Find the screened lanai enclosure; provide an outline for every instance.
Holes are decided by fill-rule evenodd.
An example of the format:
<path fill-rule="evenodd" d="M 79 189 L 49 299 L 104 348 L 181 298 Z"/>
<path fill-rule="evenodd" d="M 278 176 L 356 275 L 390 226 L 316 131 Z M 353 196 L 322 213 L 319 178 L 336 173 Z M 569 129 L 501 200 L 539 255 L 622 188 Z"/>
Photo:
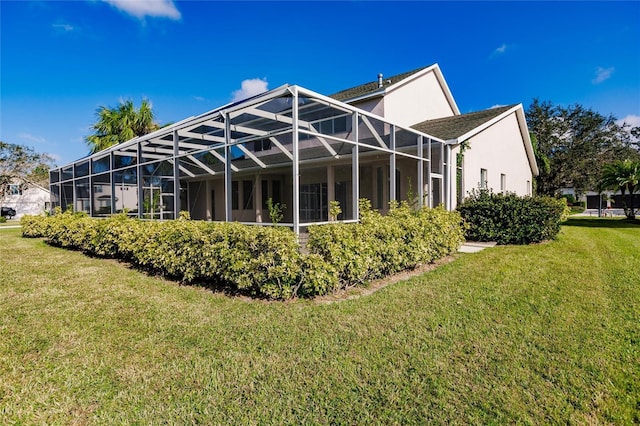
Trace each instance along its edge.
<path fill-rule="evenodd" d="M 338 201 L 341 211 L 337 219 L 343 221 L 357 221 L 359 197 L 370 200 L 373 208 L 386 212 L 391 200 L 411 200 L 421 205 L 451 207 L 452 187 L 449 166 L 451 155 L 450 147 L 441 140 L 408 128 L 397 125 L 371 113 L 297 86 L 286 85 L 246 100 L 228 105 L 112 147 L 49 172 L 53 206 L 85 212 L 96 218 L 122 212 L 144 219 L 168 220 L 176 218 L 180 211 L 188 211 L 192 219 L 215 221 L 235 221 L 254 224 L 271 224 L 267 200 L 283 205 L 281 225 L 290 226 L 297 234 L 308 225 L 329 222 L 329 202 Z"/>

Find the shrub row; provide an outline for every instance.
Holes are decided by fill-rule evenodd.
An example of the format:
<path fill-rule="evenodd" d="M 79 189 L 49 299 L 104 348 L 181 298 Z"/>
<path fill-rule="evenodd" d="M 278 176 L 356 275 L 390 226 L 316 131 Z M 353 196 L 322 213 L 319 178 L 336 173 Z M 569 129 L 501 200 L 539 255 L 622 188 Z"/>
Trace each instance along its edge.
<path fill-rule="evenodd" d="M 466 238 L 475 241 L 495 241 L 499 244 L 528 244 L 556 238 L 560 230 L 560 223 L 566 219 L 569 213 L 565 199 L 557 199 L 549 197 L 531 196 L 518 196 L 512 193 L 502 194 L 495 194 L 488 190 L 475 190 L 461 204 L 458 209 L 466 224 Z"/>
<path fill-rule="evenodd" d="M 160 222 L 146 221 L 130 218 L 123 214 L 113 216 L 107 219 L 93 219 L 83 213 L 66 212 L 48 217 L 25 217 L 22 222 L 24 237 L 43 237 L 52 245 L 81 251 L 94 256 L 116 258 L 128 261 L 143 269 L 185 282 L 206 282 L 230 288 L 261 297 L 284 299 L 292 297 L 297 293 L 304 296 L 308 285 L 313 286 L 313 280 L 323 277 L 306 276 L 300 267 L 302 260 L 294 234 L 290 229 L 278 227 L 252 227 L 234 223 L 215 223 L 186 220 Z"/>
<path fill-rule="evenodd" d="M 360 223 L 339 223 L 309 227 L 309 239 L 307 244 L 311 252 L 318 255 L 336 269 L 341 286 L 346 287 L 355 286 L 402 270 L 414 268 L 419 265 L 429 263 L 456 251 L 464 240 L 460 215 L 456 212 L 450 212 L 441 207 L 433 209 L 424 208 L 416 210 L 404 203 L 400 205 L 392 205 L 388 216 L 382 216 L 376 211 L 371 209 L 368 200 L 360 200 Z"/>
<path fill-rule="evenodd" d="M 151 222 L 130 218 L 123 214 L 113 216 L 107 219 L 93 219 L 83 213 L 59 212 L 51 216 L 24 216 L 21 222 L 24 237 L 44 237 L 50 244 L 66 248 L 80 250 L 90 255 L 123 259 L 151 272 L 158 273 L 185 282 L 205 282 L 227 287 L 257 296 L 280 299 L 328 294 L 339 288 L 361 284 L 371 279 L 433 261 L 457 249 L 463 238 L 458 214 L 439 209 L 424 209 L 414 212 L 407 205 L 394 207 L 388 216 L 384 217 L 364 206 L 360 224 L 334 224 L 310 227 L 309 244 L 312 253 L 302 254 L 294 234 L 289 228 L 252 226 L 235 223 L 216 223 L 186 220 Z"/>

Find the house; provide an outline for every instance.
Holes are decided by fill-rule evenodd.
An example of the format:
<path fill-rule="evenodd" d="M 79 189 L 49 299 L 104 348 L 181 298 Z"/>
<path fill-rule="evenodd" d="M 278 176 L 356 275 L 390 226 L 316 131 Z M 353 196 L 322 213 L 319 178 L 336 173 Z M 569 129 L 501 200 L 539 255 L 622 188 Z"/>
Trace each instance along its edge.
<path fill-rule="evenodd" d="M 627 193 L 623 196 L 619 190 L 613 190 L 607 189 L 600 192 L 596 191 L 589 191 L 578 193 L 576 191 L 573 187 L 564 187 L 559 189 L 560 195 L 570 195 L 577 201 L 583 202 L 587 210 L 615 210 L 617 214 L 622 215 L 624 207 L 630 202 L 629 194 Z M 633 194 L 633 200 L 634 206 L 640 206 L 640 194 Z"/>
<path fill-rule="evenodd" d="M 342 212 L 337 220 L 356 221 L 358 217 L 358 199 L 367 197 L 375 208 L 385 212 L 392 200 L 411 200 L 426 206 L 442 205 L 451 210 L 470 189 L 484 186 L 525 195 L 530 193 L 533 176 L 538 173 L 521 104 L 462 115 L 437 64 L 387 78 L 380 75 L 371 82 L 326 96 L 296 85 L 286 85 L 250 98 L 189 118 L 147 135 L 130 140 L 50 172 L 52 203 L 65 209 L 69 204 L 96 217 L 122 211 L 142 218 L 173 219 L 182 210 L 188 211 L 193 219 L 255 223 L 269 223 L 268 199 L 283 206 L 283 223 L 298 232 L 307 225 L 329 222 L 329 202 L 338 201 Z"/>
<path fill-rule="evenodd" d="M 0 197 L 0 205 L 13 208 L 16 212 L 17 219 L 26 214 L 33 215 L 37 215 L 50 210 L 51 206 L 51 196 L 50 191 L 34 183 L 27 181 L 18 179 L 14 179 L 1 190 Z"/>

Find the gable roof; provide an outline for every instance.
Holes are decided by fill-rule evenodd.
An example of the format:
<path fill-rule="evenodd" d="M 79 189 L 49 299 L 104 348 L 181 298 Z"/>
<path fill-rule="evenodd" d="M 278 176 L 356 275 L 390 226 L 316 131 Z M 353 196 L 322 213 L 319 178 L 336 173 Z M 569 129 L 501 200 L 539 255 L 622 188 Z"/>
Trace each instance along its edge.
<path fill-rule="evenodd" d="M 442 139 L 450 143 L 460 143 L 482 132 L 508 116 L 514 113 L 517 120 L 528 161 L 533 175 L 538 177 L 539 171 L 536 162 L 532 144 L 530 137 L 522 104 L 515 104 L 461 115 L 424 121 L 413 126 L 414 129 Z"/>
<path fill-rule="evenodd" d="M 379 91 L 383 91 L 388 87 L 405 79 L 433 65 L 426 66 L 390 77 L 383 77 L 383 87 L 378 87 L 378 80 L 377 80 L 347 89 L 340 91 L 328 96 L 334 99 L 341 101 L 363 96 L 373 94 Z"/>
<path fill-rule="evenodd" d="M 449 140 L 456 139 L 466 134 L 476 128 L 516 106 L 517 105 L 509 105 L 460 115 L 429 120 L 417 124 L 411 127 L 417 130 L 439 138 L 445 140 Z"/>

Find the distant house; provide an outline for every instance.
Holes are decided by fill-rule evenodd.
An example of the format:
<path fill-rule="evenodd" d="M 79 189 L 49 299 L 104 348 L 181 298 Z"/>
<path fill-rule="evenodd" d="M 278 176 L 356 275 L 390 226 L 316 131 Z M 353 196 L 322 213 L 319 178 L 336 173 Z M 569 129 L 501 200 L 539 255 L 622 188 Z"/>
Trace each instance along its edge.
<path fill-rule="evenodd" d="M 34 183 L 23 180 L 16 179 L 4 187 L 0 196 L 0 205 L 13 208 L 16 212 L 17 219 L 26 214 L 37 215 L 49 210 L 51 205 L 51 196 L 50 191 Z"/>
<path fill-rule="evenodd" d="M 285 205 L 283 223 L 298 232 L 307 225 L 329 222 L 329 201 L 339 201 L 342 212 L 338 220 L 351 221 L 358 219 L 358 198 L 368 198 L 374 208 L 386 212 L 390 201 L 412 199 L 421 205 L 453 208 L 470 190 L 481 186 L 525 195 L 531 193 L 531 183 L 538 170 L 535 161 L 522 106 L 514 105 L 462 115 L 437 64 L 387 78 L 379 74 L 376 80 L 326 96 L 296 85 L 286 85 L 242 101 L 226 105 L 108 149 L 50 172 L 52 202 L 64 209 L 71 205 L 94 216 L 101 216 L 121 211 L 143 218 L 174 219 L 180 210 L 187 210 L 194 219 L 256 223 L 269 222 L 267 199 Z"/>
<path fill-rule="evenodd" d="M 592 210 L 603 209 L 609 210 L 613 209 L 621 211 L 629 201 L 629 197 L 628 193 L 623 196 L 619 190 L 603 190 L 602 192 L 592 191 L 587 191 L 580 194 L 577 194 L 574 188 L 568 187 L 559 189 L 560 195 L 571 195 L 578 201 L 584 202 L 586 209 Z M 640 206 L 640 194 L 634 194 L 634 206 Z"/>

